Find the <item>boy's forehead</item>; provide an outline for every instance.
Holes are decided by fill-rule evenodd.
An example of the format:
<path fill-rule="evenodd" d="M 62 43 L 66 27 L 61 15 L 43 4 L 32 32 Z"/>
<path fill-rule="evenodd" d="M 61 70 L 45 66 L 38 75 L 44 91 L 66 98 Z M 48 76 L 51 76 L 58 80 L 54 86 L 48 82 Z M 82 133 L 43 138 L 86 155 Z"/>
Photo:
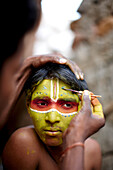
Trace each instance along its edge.
<path fill-rule="evenodd" d="M 74 94 L 72 92 L 63 90 L 62 88 L 70 88 L 70 86 L 64 82 L 56 78 L 52 79 L 44 79 L 36 88 L 32 95 L 32 101 L 35 98 L 41 98 L 48 97 L 54 100 L 56 100 L 60 98 L 60 99 L 64 99 L 64 97 L 66 98 L 70 98 L 74 99 Z"/>

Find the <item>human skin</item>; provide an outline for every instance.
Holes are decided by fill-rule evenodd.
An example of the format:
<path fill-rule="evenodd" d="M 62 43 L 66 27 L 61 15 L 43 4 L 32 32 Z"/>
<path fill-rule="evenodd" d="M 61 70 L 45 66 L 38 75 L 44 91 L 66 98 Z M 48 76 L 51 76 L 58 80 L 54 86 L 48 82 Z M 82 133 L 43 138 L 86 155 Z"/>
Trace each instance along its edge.
<path fill-rule="evenodd" d="M 62 142 L 62 136 L 64 132 L 68 127 L 70 122 L 75 115 L 77 114 L 78 110 L 79 102 L 79 98 L 77 94 L 73 94 L 72 92 L 63 90 L 62 88 L 70 88 L 70 86 L 58 79 L 44 79 L 38 86 L 34 87 L 35 89 L 32 94 L 30 104 L 27 105 L 28 111 L 33 121 L 34 126 L 37 133 L 45 144 L 52 146 L 60 145 Z"/>
<path fill-rule="evenodd" d="M 86 139 L 104 125 L 104 119 L 102 118 L 95 117 L 95 118 L 92 116 L 91 105 L 88 94 L 83 93 L 83 99 L 84 103 L 82 108 L 79 112 L 78 116 L 73 118 L 64 136 L 65 144 L 54 147 L 47 147 L 47 145 L 44 145 L 38 137 L 33 127 L 27 127 L 19 129 L 12 135 L 5 147 L 3 154 L 3 164 L 5 169 L 20 170 L 20 169 L 27 170 L 25 169 L 32 170 L 38 169 L 41 170 L 74 170 L 83 170 L 85 165 L 85 170 L 100 170 L 101 166 L 101 154 L 100 147 L 97 142 L 91 139 Z M 69 146 L 75 142 L 84 142 L 85 140 L 85 150 L 81 147 L 76 147 L 68 151 L 62 161 L 61 163 L 60 161 L 60 155 L 63 149 Z M 85 159 L 85 163 L 84 165 L 84 161 Z"/>

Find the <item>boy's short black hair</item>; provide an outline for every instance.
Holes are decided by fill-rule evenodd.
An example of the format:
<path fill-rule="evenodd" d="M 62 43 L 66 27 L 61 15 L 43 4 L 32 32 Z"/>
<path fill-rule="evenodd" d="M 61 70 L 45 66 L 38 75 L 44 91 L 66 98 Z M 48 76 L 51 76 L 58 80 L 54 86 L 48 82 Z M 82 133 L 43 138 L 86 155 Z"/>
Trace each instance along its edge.
<path fill-rule="evenodd" d="M 42 66 L 37 69 L 35 69 L 33 70 L 31 75 L 27 81 L 25 85 L 26 92 L 28 89 L 32 91 L 32 89 L 33 85 L 37 83 L 37 82 L 41 82 L 44 79 L 48 79 L 57 78 L 61 80 L 71 86 L 72 89 L 83 91 L 84 90 L 88 90 L 88 88 L 87 84 L 85 80 L 78 80 L 75 75 L 70 69 L 68 66 L 54 63 L 48 63 Z"/>

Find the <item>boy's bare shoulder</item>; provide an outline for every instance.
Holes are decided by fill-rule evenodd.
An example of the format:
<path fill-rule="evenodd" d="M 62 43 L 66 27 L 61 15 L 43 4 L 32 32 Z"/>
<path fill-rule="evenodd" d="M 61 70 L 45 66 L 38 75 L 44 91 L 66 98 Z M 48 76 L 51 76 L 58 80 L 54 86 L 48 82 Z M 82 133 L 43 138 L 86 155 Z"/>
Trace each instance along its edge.
<path fill-rule="evenodd" d="M 20 168 L 24 167 L 27 168 L 27 166 L 31 167 L 35 165 L 37 166 L 38 160 L 39 162 L 40 145 L 40 140 L 39 140 L 37 135 L 33 127 L 25 127 L 17 130 L 13 133 L 6 144 L 5 148 L 4 149 L 2 157 L 3 159 L 3 163 L 7 170 L 7 167 L 10 167 L 12 169 L 13 169 L 18 166 L 17 165 L 19 161 L 20 165 L 18 167 Z"/>
<path fill-rule="evenodd" d="M 24 141 L 28 140 L 29 137 L 29 140 L 33 138 L 32 137 L 34 138 L 37 137 L 36 133 L 33 126 L 26 126 L 28 127 L 23 127 L 18 129 L 11 135 L 10 140 L 13 139 L 17 139 L 15 140 L 19 139 L 17 140 L 24 140 L 22 141 L 26 140 Z"/>
<path fill-rule="evenodd" d="M 12 144 L 13 143 L 15 145 L 17 145 L 21 143 L 21 145 L 25 143 L 25 145 L 29 145 L 30 144 L 31 145 L 33 141 L 33 145 L 36 141 L 37 144 L 38 140 L 39 142 L 38 137 L 33 127 L 34 126 L 28 126 L 26 127 L 20 128 L 15 131 L 11 136 L 8 141 L 6 145 L 8 144 Z"/>
<path fill-rule="evenodd" d="M 6 147 L 11 147 L 9 146 L 13 147 L 17 147 L 15 146 L 21 147 L 19 146 L 24 147 L 28 147 L 26 148 L 30 147 L 30 149 L 33 145 L 33 148 L 38 149 L 38 143 L 40 146 L 40 141 L 38 136 L 35 131 L 33 126 L 29 126 L 21 128 L 20 128 L 15 131 L 11 136 L 8 141 L 6 145 Z"/>

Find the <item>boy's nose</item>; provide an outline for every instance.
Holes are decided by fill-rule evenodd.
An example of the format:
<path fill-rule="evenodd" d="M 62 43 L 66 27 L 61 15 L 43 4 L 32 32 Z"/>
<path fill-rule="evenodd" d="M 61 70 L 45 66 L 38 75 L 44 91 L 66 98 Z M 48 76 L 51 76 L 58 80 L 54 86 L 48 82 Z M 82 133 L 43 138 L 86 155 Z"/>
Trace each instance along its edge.
<path fill-rule="evenodd" d="M 60 121 L 60 117 L 58 113 L 56 112 L 58 111 L 52 111 L 48 113 L 47 114 L 46 119 L 45 117 L 46 122 L 54 124 L 55 123 L 59 123 Z"/>

